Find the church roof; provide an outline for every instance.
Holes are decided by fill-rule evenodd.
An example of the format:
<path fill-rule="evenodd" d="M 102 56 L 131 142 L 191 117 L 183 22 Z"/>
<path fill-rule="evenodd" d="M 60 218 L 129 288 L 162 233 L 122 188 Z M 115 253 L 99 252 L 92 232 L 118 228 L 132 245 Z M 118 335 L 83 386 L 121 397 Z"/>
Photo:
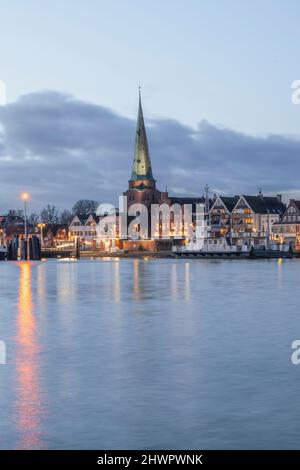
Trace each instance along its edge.
<path fill-rule="evenodd" d="M 134 159 L 132 171 L 131 180 L 148 179 L 153 180 L 153 176 L 152 171 L 148 143 L 143 114 L 141 100 L 141 95 L 139 91 L 139 103 L 137 123 L 136 130 Z"/>
<path fill-rule="evenodd" d="M 149 187 L 143 184 L 145 183 L 141 182 L 138 186 L 135 187 L 136 190 L 143 191 L 149 189 Z"/>

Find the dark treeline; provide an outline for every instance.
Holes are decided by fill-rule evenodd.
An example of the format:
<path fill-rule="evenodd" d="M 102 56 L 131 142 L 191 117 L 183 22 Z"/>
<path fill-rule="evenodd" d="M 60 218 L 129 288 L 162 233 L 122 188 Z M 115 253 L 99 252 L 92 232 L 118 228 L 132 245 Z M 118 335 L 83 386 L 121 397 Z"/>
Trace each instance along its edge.
<path fill-rule="evenodd" d="M 27 215 L 28 224 L 35 225 L 39 223 L 68 225 L 76 213 L 80 217 L 85 217 L 92 213 L 96 213 L 97 208 L 99 204 L 97 201 L 89 200 L 79 200 L 74 205 L 71 210 L 65 209 L 61 211 L 54 205 L 47 204 L 39 213 L 34 212 Z M 13 209 L 4 214 L 5 222 L 6 225 L 12 225 L 24 223 L 24 210 L 13 210 Z"/>

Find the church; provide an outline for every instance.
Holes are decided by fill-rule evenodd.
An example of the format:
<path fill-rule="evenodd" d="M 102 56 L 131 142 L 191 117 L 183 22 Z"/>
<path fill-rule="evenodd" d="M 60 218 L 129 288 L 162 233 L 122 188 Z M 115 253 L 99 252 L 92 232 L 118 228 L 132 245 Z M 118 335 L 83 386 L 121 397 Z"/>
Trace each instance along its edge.
<path fill-rule="evenodd" d="M 207 197 L 170 197 L 167 191 L 160 191 L 156 186 L 156 181 L 153 174 L 148 142 L 142 107 L 141 94 L 139 89 L 139 96 L 138 113 L 135 140 L 135 149 L 131 177 L 129 180 L 129 185 L 127 191 L 122 194 L 127 197 L 127 206 L 128 210 L 133 204 L 142 204 L 147 207 L 149 216 L 148 233 L 148 240 L 139 240 L 124 242 L 127 248 L 142 248 L 155 251 L 155 249 L 170 249 L 170 242 L 163 241 L 161 236 L 162 230 L 162 221 L 159 221 L 156 231 L 156 237 L 160 240 L 151 240 L 151 223 L 150 218 L 152 204 L 166 204 L 170 207 L 174 205 L 179 205 L 184 213 L 184 205 L 192 205 L 193 216 L 195 217 L 196 208 L 196 204 L 206 204 L 208 213 L 211 202 Z M 183 223 L 179 233 L 173 225 L 174 214 L 171 210 L 170 219 L 169 233 L 171 240 L 177 237 L 184 238 L 185 234 Z"/>
<path fill-rule="evenodd" d="M 156 181 L 153 176 L 152 168 L 146 131 L 143 114 L 141 100 L 141 94 L 139 90 L 139 101 L 137 122 L 135 140 L 135 148 L 133 164 L 131 177 L 129 181 L 129 188 L 124 194 L 127 198 L 128 209 L 132 205 L 136 203 L 144 204 L 148 209 L 153 204 L 161 203 L 162 197 L 168 193 L 163 193 L 156 188 Z"/>

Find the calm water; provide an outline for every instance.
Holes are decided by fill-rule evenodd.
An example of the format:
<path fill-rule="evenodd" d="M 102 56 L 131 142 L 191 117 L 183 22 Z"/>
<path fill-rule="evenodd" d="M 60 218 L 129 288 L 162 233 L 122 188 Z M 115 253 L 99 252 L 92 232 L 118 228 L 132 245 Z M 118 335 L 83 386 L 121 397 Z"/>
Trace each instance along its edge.
<path fill-rule="evenodd" d="M 112 260 L 72 262 L 0 263 L 0 338 L 7 344 L 7 365 L 0 365 L 0 448 L 100 449 L 125 448 L 300 448 L 300 366 L 293 366 L 290 360 L 292 340 L 300 338 L 300 260 L 274 261 L 239 261 L 167 260 Z"/>

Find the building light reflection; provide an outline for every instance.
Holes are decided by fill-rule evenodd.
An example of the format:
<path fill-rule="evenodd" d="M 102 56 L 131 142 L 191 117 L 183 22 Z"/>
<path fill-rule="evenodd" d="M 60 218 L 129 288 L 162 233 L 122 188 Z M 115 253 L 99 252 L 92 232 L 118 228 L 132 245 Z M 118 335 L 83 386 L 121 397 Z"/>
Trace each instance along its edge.
<path fill-rule="evenodd" d="M 117 262 L 115 263 L 114 264 L 115 273 L 114 280 L 114 299 L 116 303 L 120 303 L 121 292 L 120 291 L 120 264 L 121 263 Z"/>
<path fill-rule="evenodd" d="M 177 268 L 177 264 L 175 263 L 173 263 L 171 269 L 171 274 L 170 278 L 171 282 L 171 286 L 172 298 L 176 298 L 177 300 L 178 294 L 178 285 Z"/>
<path fill-rule="evenodd" d="M 32 297 L 32 288 L 31 284 L 32 266 L 31 262 L 20 262 L 18 302 L 16 341 L 17 345 L 16 350 L 16 402 L 15 406 L 16 414 L 16 424 L 19 435 L 18 449 L 36 449 L 45 447 L 42 441 L 41 423 L 42 407 L 42 403 L 39 372 L 39 357 L 40 347 L 37 335 L 36 319 L 33 311 L 34 307 Z"/>
<path fill-rule="evenodd" d="M 133 277 L 133 291 L 135 301 L 140 299 L 140 286 L 139 282 L 140 272 L 139 274 L 140 267 L 139 260 L 135 259 L 133 263 L 133 272 L 134 270 Z"/>
<path fill-rule="evenodd" d="M 185 264 L 185 301 L 188 302 L 189 302 L 191 298 L 191 294 L 190 277 L 190 266 L 188 262 L 186 263 Z"/>

